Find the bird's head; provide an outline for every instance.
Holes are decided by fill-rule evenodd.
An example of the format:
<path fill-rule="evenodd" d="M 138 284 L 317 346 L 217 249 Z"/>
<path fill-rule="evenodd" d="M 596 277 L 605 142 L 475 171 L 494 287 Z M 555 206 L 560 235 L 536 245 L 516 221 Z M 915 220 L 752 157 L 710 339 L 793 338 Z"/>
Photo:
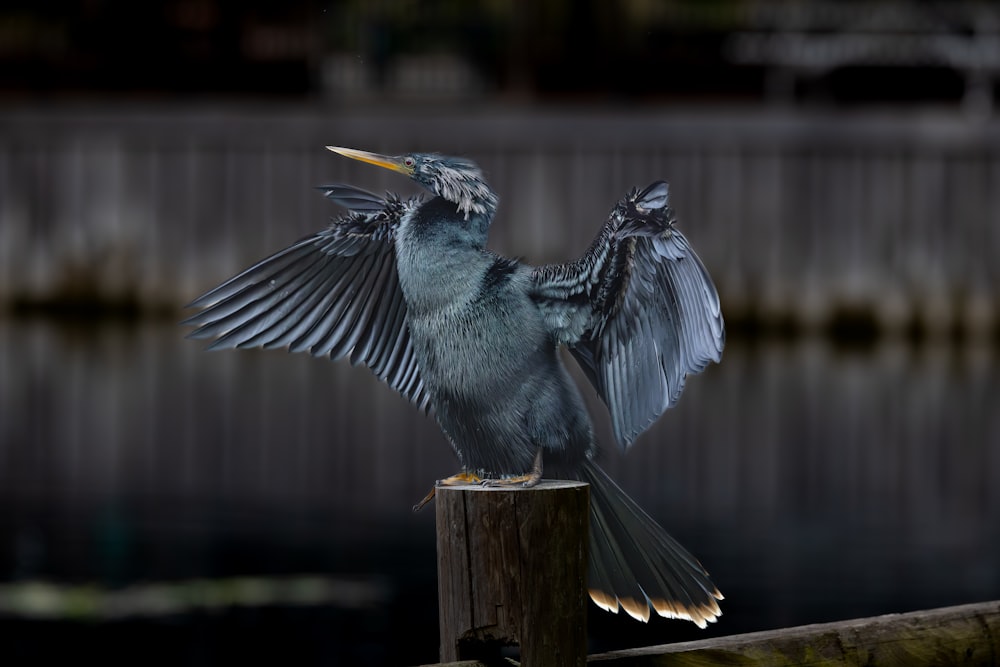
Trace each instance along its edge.
<path fill-rule="evenodd" d="M 435 195 L 455 204 L 467 220 L 470 213 L 492 217 L 498 202 L 497 196 L 485 181 L 481 171 L 475 163 L 467 159 L 430 153 L 413 153 L 396 156 L 388 156 L 347 148 L 327 146 L 328 149 L 341 155 L 395 171 L 407 175 Z"/>

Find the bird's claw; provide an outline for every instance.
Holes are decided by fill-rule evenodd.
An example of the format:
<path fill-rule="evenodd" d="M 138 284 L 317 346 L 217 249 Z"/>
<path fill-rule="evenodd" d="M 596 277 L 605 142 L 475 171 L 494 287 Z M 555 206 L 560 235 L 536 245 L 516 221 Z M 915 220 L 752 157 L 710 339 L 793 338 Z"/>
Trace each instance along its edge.
<path fill-rule="evenodd" d="M 542 480 L 542 451 L 539 447 L 534 459 L 531 471 L 527 474 L 504 478 L 482 478 L 474 473 L 464 471 L 450 477 L 436 481 L 435 485 L 421 501 L 412 507 L 413 512 L 418 512 L 435 497 L 437 486 L 451 486 L 465 484 L 476 484 L 486 487 L 511 487 L 530 488 L 537 485 Z"/>
<path fill-rule="evenodd" d="M 536 453 L 531 470 L 526 474 L 510 477 L 494 479 L 485 479 L 480 482 L 485 486 L 502 486 L 511 487 L 530 488 L 535 486 L 541 481 L 543 469 L 542 464 L 542 451 L 540 447 Z"/>
<path fill-rule="evenodd" d="M 480 485 L 486 487 L 507 487 L 530 488 L 537 485 L 541 479 L 540 474 L 537 478 L 530 474 L 506 478 L 484 479 L 479 482 Z"/>
<path fill-rule="evenodd" d="M 419 511 L 435 497 L 437 486 L 451 486 L 463 484 L 483 484 L 487 481 L 475 474 L 467 471 L 464 471 L 455 475 L 442 479 L 436 481 L 434 486 L 423 499 L 412 508 L 413 512 Z"/>
<path fill-rule="evenodd" d="M 436 486 L 431 488 L 427 495 L 420 501 L 412 507 L 412 511 L 415 513 L 419 511 L 435 497 L 436 493 Z"/>

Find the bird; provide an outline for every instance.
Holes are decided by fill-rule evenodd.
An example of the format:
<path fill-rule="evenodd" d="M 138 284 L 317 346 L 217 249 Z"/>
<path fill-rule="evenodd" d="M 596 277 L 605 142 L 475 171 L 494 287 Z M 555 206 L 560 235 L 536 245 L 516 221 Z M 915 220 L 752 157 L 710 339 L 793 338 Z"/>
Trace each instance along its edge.
<path fill-rule="evenodd" d="M 574 261 L 536 266 L 489 251 L 486 239 L 500 200 L 474 161 L 433 153 L 383 154 L 327 145 L 336 154 L 407 175 L 426 191 L 406 199 L 388 191 L 384 197 L 345 183 L 318 187 L 327 198 L 345 210 L 326 227 L 257 263 L 188 304 L 200 311 L 185 320 L 190 338 L 212 340 L 208 349 L 279 348 L 361 364 L 420 409 L 433 415 L 459 459 L 462 471 L 436 484 L 475 483 L 532 487 L 546 474 L 587 482 L 591 490 L 588 587 L 590 598 L 599 608 L 647 622 L 652 615 L 689 620 L 703 628 L 720 617 L 722 595 L 703 566 L 620 488 L 598 464 L 594 427 L 580 391 L 563 361 L 559 348 L 567 349 L 608 409 L 615 442 L 625 450 L 680 397 L 687 377 L 720 360 L 726 337 L 718 292 L 705 267 L 677 226 L 666 181 L 632 189 L 614 205 L 587 251 Z"/>

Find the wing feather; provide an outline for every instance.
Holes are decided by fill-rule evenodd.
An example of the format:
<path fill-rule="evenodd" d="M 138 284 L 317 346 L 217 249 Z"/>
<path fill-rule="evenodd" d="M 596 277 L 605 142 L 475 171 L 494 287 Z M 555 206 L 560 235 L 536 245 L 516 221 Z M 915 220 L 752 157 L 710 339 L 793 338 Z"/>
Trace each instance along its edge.
<path fill-rule="evenodd" d="M 210 319 L 215 321 L 240 309 L 272 291 L 274 286 L 270 281 L 281 281 L 283 285 L 290 275 L 295 275 L 302 271 L 302 261 L 312 255 L 311 238 L 306 238 L 265 260 L 269 266 L 262 268 L 263 262 L 257 264 L 191 302 L 187 307 L 203 308 L 216 303 L 216 307 Z M 210 318 L 200 313 L 185 321 L 196 325 Z M 216 335 L 206 328 L 196 335 L 190 336 L 196 338 L 209 338 Z"/>
<path fill-rule="evenodd" d="M 317 258 L 308 258 L 302 262 L 301 271 L 281 282 L 269 280 L 265 290 L 250 289 L 253 298 L 238 310 L 204 327 L 201 336 L 208 335 L 219 336 L 209 349 L 246 348 L 264 345 L 289 327 L 283 326 L 297 306 L 306 298 L 317 277 L 322 277 L 322 264 Z"/>
<path fill-rule="evenodd" d="M 356 211 L 377 212 L 385 209 L 387 203 L 384 198 L 357 187 L 343 184 L 331 184 L 333 185 L 317 186 L 317 189 L 323 192 L 326 198 L 349 210 Z"/>
<path fill-rule="evenodd" d="M 720 361 L 725 335 L 718 294 L 710 276 L 684 236 L 676 229 L 672 211 L 667 206 L 667 184 L 658 181 L 641 192 L 633 190 L 615 206 L 608 220 L 586 254 L 575 262 L 537 268 L 533 274 L 535 298 L 556 340 L 567 345 L 608 407 L 616 439 L 625 449 L 665 411 L 674 405 L 682 393 L 687 375 L 702 371 L 710 361 Z"/>
<path fill-rule="evenodd" d="M 327 229 L 307 237 L 261 261 L 191 302 L 190 306 L 203 309 L 183 322 L 196 328 L 188 336 L 197 339 L 214 339 L 209 348 L 280 348 L 338 359 L 349 357 L 352 363 L 367 365 L 378 377 L 425 410 L 429 401 L 412 348 L 407 321 L 407 310 L 396 270 L 394 239 L 400 221 L 420 204 L 419 200 L 402 201 L 392 196 L 382 198 L 351 186 L 331 185 L 320 188 L 329 199 L 350 209 Z"/>

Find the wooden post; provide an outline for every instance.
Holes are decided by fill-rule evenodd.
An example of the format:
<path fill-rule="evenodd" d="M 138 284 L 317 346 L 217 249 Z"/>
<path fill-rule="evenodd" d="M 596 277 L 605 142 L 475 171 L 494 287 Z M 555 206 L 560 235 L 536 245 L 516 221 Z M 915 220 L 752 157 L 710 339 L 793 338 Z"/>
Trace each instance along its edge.
<path fill-rule="evenodd" d="M 441 653 L 442 662 L 476 659 L 489 663 L 498 659 L 503 646 L 520 645 L 520 662 L 527 667 L 583 666 L 586 661 L 586 587 L 589 511 L 589 487 L 582 482 L 544 481 L 530 489 L 467 485 L 438 487 L 436 505 Z"/>

